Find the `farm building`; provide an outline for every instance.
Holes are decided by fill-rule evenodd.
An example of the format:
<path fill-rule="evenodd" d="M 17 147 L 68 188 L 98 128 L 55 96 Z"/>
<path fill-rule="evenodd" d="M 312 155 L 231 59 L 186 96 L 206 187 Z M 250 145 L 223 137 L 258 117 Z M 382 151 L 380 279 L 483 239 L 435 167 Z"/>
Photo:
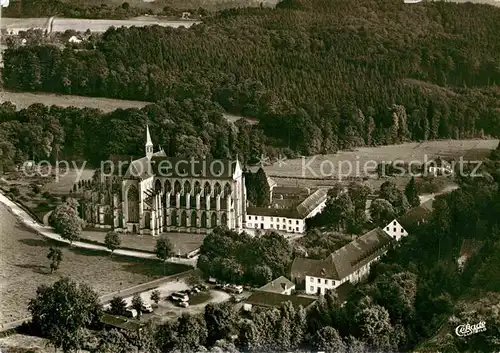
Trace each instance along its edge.
<path fill-rule="evenodd" d="M 431 218 L 433 210 L 433 205 L 434 199 L 431 199 L 413 208 L 405 215 L 400 219 L 400 223 L 405 229 L 410 230 L 415 227 L 423 223 L 425 223 Z"/>
<path fill-rule="evenodd" d="M 280 276 L 258 289 L 261 291 L 276 293 L 286 295 L 291 295 L 292 293 L 295 289 L 295 284 L 285 277 L 284 276 Z"/>
<path fill-rule="evenodd" d="M 306 188 L 280 188 L 274 187 L 272 191 L 272 199 L 270 207 L 247 207 L 246 224 L 246 229 L 261 230 L 272 230 L 287 233 L 303 233 L 306 229 L 306 219 L 310 218 L 322 211 L 326 203 L 328 189 L 322 188 L 313 191 Z"/>
<path fill-rule="evenodd" d="M 321 260 L 316 260 L 304 258 L 297 258 L 292 262 L 291 277 L 294 282 L 305 286 L 306 294 L 315 294 L 324 295 L 327 290 L 335 289 L 344 283 L 348 282 L 355 283 L 364 278 L 369 272 L 371 264 L 379 260 L 381 256 L 387 252 L 389 246 L 392 242 L 392 238 L 385 232 L 379 228 L 375 228 L 348 244 L 334 252 L 325 259 Z"/>
<path fill-rule="evenodd" d="M 429 161 L 424 164 L 424 168 L 425 172 L 435 176 L 440 175 L 452 175 L 454 172 L 453 167 L 451 163 L 439 157 L 435 158 L 437 159 L 431 160 Z"/>
<path fill-rule="evenodd" d="M 383 229 L 390 237 L 397 241 L 398 241 L 402 238 L 408 236 L 408 233 L 399 222 L 395 219 L 394 220 L 387 224 Z"/>

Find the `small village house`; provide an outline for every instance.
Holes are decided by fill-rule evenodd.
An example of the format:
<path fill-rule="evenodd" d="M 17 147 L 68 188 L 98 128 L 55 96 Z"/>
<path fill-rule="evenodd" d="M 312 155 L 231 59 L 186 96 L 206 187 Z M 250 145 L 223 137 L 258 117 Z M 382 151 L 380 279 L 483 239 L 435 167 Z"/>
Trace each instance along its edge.
<path fill-rule="evenodd" d="M 261 291 L 276 293 L 286 295 L 291 295 L 294 290 L 295 292 L 295 284 L 292 282 L 287 278 L 283 276 L 280 276 L 258 289 Z"/>

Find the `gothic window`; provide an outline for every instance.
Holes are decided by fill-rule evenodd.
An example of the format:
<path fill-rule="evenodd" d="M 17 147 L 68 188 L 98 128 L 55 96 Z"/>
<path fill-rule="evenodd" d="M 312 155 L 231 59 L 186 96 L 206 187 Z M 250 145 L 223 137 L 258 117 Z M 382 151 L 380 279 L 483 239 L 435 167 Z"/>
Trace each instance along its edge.
<path fill-rule="evenodd" d="M 183 211 L 181 215 L 181 225 L 182 227 L 186 227 L 187 225 L 187 218 L 186 211 Z"/>
<path fill-rule="evenodd" d="M 226 183 L 224 187 L 224 197 L 230 196 L 231 194 L 231 185 L 228 183 Z"/>
<path fill-rule="evenodd" d="M 166 180 L 165 183 L 165 191 L 166 193 L 171 192 L 172 189 L 171 184 L 169 180 Z"/>
<path fill-rule="evenodd" d="M 191 191 L 191 185 L 187 180 L 184 184 L 184 193 L 190 193 Z"/>
<path fill-rule="evenodd" d="M 191 227 L 195 227 L 198 225 L 196 224 L 197 218 L 197 213 L 194 211 L 192 212 L 191 213 L 190 221 Z"/>
<path fill-rule="evenodd" d="M 128 190 L 127 194 L 128 210 L 128 222 L 137 223 L 139 222 L 139 197 L 137 187 L 133 185 L 131 185 Z"/>
<path fill-rule="evenodd" d="M 217 227 L 218 225 L 217 215 L 214 211 L 214 213 L 212 213 L 211 218 L 211 228 Z"/>
<path fill-rule="evenodd" d="M 223 213 L 221 217 L 221 225 L 226 227 L 229 225 L 227 224 L 228 222 L 226 213 Z"/>
<path fill-rule="evenodd" d="M 194 193 L 195 195 L 200 193 L 201 191 L 201 186 L 199 182 L 197 180 L 195 183 L 194 189 Z"/>
<path fill-rule="evenodd" d="M 220 194 L 222 190 L 221 185 L 217 182 L 214 187 L 214 195 L 216 196 Z"/>
<path fill-rule="evenodd" d="M 174 227 L 178 225 L 177 220 L 177 214 L 176 210 L 172 210 L 171 217 L 171 226 L 175 226 Z"/>
<path fill-rule="evenodd" d="M 162 189 L 162 185 L 160 180 L 157 179 L 155 183 L 155 192 L 160 193 L 161 193 Z"/>
<path fill-rule="evenodd" d="M 174 193 L 176 194 L 181 192 L 181 185 L 179 181 L 177 181 L 179 180 L 175 181 L 174 186 Z"/>
<path fill-rule="evenodd" d="M 210 195 L 211 191 L 211 187 L 209 183 L 210 182 L 206 182 L 204 186 L 204 195 L 205 197 L 209 195 Z"/>
<path fill-rule="evenodd" d="M 207 226 L 207 217 L 206 212 L 202 212 L 201 221 L 201 226 L 202 228 L 206 228 Z"/>

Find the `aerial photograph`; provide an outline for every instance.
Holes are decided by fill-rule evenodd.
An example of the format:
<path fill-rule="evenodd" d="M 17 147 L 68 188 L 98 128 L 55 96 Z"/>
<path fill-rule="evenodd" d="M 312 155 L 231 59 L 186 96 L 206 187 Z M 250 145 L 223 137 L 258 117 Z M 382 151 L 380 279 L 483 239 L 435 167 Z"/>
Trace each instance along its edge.
<path fill-rule="evenodd" d="M 500 0 L 0 0 L 0 353 L 383 353 L 500 353 Z"/>

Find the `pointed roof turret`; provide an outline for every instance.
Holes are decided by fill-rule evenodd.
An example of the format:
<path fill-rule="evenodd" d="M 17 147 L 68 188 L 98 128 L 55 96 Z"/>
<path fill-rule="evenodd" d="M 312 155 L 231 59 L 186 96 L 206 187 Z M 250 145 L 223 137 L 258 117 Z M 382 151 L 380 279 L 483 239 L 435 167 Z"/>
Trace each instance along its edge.
<path fill-rule="evenodd" d="M 151 138 L 148 123 L 146 126 L 146 145 L 153 145 L 152 142 Z"/>

